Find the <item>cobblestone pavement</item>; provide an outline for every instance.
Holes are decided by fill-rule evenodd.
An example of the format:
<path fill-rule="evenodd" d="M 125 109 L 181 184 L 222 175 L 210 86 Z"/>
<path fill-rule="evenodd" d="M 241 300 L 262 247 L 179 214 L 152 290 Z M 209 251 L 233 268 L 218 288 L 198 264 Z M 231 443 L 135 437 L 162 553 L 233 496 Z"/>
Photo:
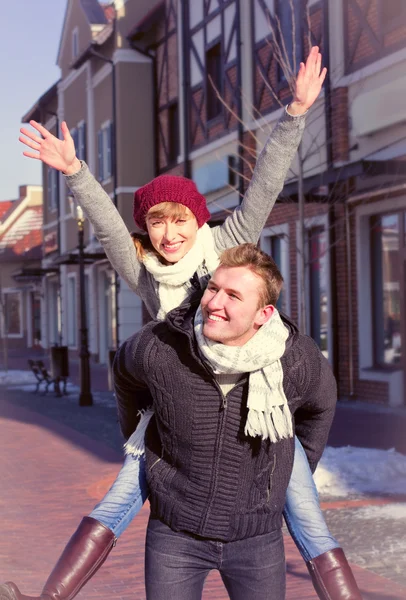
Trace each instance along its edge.
<path fill-rule="evenodd" d="M 95 393 L 95 406 L 79 408 L 77 393 L 61 398 L 37 396 L 29 392 L 0 388 L 0 436 L 2 449 L 0 456 L 2 535 L 0 541 L 0 581 L 14 578 L 26 594 L 38 593 L 66 542 L 81 520 L 108 489 L 121 465 L 121 442 L 112 395 L 102 391 Z M 405 498 L 353 498 L 338 500 L 328 498 L 322 504 L 333 533 L 344 547 L 353 567 L 365 600 L 406 600 L 405 519 L 383 518 L 380 510 L 386 506 L 404 506 Z M 143 559 L 145 531 L 149 508 L 145 507 L 123 535 L 104 566 L 79 595 L 78 599 L 99 600 L 143 600 Z M 308 600 L 316 598 L 303 562 L 290 538 L 285 536 L 287 566 L 287 600 Z M 205 586 L 204 600 L 228 598 L 217 574 L 212 572 Z"/>

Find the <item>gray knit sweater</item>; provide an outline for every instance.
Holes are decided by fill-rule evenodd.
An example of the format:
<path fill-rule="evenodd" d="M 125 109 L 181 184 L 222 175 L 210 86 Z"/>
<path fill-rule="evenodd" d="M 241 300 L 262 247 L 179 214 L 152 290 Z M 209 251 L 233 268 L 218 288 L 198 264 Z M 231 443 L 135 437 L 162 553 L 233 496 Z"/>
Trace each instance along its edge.
<path fill-rule="evenodd" d="M 292 117 L 286 109 L 268 139 L 259 157 L 249 186 L 242 202 L 221 226 L 214 227 L 211 231 L 214 238 L 215 251 L 219 254 L 225 249 L 244 243 L 257 243 L 262 230 L 279 194 L 282 190 L 287 173 L 302 137 L 305 124 L 305 115 Z M 113 267 L 135 293 L 139 295 L 144 302 L 151 316 L 155 318 L 159 310 L 158 285 L 152 276 L 138 259 L 132 238 L 124 222 L 107 193 L 90 172 L 86 164 L 82 162 L 82 169 L 73 175 L 66 177 L 66 183 L 85 212 L 93 226 L 96 235 Z"/>

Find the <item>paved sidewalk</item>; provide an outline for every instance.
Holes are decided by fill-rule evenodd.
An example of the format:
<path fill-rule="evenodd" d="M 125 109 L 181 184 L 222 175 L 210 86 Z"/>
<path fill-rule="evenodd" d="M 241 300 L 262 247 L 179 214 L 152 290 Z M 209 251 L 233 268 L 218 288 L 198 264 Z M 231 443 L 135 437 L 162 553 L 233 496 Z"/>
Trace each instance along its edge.
<path fill-rule="evenodd" d="M 96 405 L 90 408 L 79 407 L 75 396 L 66 398 L 42 397 L 19 391 L 10 391 L 0 388 L 0 437 L 3 443 L 0 458 L 2 533 L 0 541 L 0 581 L 14 579 L 26 594 L 39 593 L 58 556 L 83 515 L 87 514 L 108 488 L 121 465 L 120 440 L 117 430 L 114 404 L 104 401 L 103 395 L 96 396 Z M 121 538 L 104 566 L 77 597 L 90 600 L 144 600 L 143 566 L 144 542 L 148 511 L 147 505 Z M 371 567 L 379 572 L 377 566 L 361 560 L 365 554 L 348 544 L 345 536 L 339 539 L 345 546 L 349 556 L 359 557 L 365 569 L 353 564 L 355 573 L 366 600 L 406 600 L 406 580 L 402 574 L 398 578 L 388 569 L 382 571 L 383 577 L 367 569 Z M 288 575 L 287 580 L 287 600 L 305 600 L 316 599 L 304 564 L 290 538 L 286 536 L 285 543 Z M 325 505 L 329 522 L 334 524 L 333 533 L 344 534 L 343 520 L 338 517 L 342 514 L 350 534 L 356 523 L 350 519 L 355 502 L 345 501 L 337 506 L 332 501 Z M 227 595 L 217 573 L 211 573 L 205 587 L 203 599 L 226 599 Z M 364 505 L 378 500 L 366 499 Z M 374 533 L 370 524 L 368 534 Z"/>

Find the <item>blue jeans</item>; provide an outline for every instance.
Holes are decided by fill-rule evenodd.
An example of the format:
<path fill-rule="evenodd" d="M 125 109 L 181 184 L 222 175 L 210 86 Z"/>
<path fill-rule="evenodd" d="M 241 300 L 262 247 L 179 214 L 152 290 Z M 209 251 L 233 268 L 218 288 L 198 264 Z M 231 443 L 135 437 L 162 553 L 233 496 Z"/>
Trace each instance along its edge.
<path fill-rule="evenodd" d="M 295 453 L 293 469 L 287 492 L 284 516 L 288 529 L 298 548 L 304 560 L 308 561 L 334 548 L 339 547 L 338 543 L 329 531 L 319 504 L 318 493 L 310 470 L 305 452 L 299 440 L 295 437 Z M 127 454 L 122 468 L 117 478 L 104 498 L 95 508 L 90 515 L 111 529 L 118 538 L 141 509 L 148 495 L 148 490 L 145 467 L 145 458 L 136 458 Z"/>
<path fill-rule="evenodd" d="M 233 542 L 222 542 L 204 539 L 182 532 L 176 532 L 156 518 L 151 517 L 147 528 L 145 563 L 146 600 L 201 600 L 204 582 L 210 570 L 218 570 L 231 600 L 285 600 L 285 560 L 283 540 L 281 530 Z"/>

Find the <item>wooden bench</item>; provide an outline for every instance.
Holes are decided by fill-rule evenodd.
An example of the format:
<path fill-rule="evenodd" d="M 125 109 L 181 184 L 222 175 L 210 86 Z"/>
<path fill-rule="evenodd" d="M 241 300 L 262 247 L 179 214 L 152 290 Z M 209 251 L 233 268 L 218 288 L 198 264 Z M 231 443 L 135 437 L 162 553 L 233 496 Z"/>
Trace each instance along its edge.
<path fill-rule="evenodd" d="M 50 384 L 54 386 L 54 391 L 57 397 L 61 397 L 63 395 L 67 395 L 66 387 L 67 383 L 67 377 L 60 377 L 52 378 L 52 377 L 45 366 L 42 360 L 36 360 L 28 359 L 28 364 L 35 377 L 37 381 L 36 386 L 34 393 L 38 393 L 41 389 L 41 385 L 44 384 L 44 390 L 42 395 L 46 395 L 48 393 Z M 63 382 L 63 388 L 61 393 L 60 383 Z"/>

